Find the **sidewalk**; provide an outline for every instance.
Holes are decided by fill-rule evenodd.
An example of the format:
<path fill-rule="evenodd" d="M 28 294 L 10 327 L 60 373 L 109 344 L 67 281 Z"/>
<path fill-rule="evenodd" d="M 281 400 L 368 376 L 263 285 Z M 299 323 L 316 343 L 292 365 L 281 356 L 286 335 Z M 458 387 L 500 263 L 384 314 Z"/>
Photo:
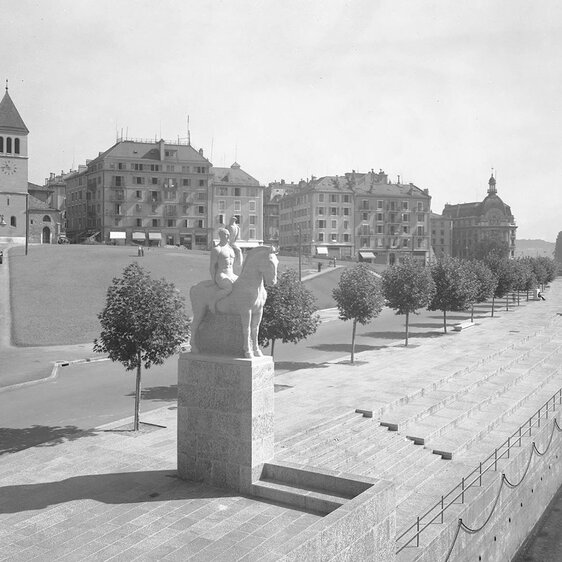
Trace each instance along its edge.
<path fill-rule="evenodd" d="M 129 419 L 96 430 L 73 435 L 71 439 L 55 446 L 36 447 L 0 457 L 0 560 L 80 561 L 85 560 L 226 560 L 278 560 L 283 544 L 319 519 L 317 515 L 177 479 L 175 475 L 176 461 L 176 407 L 166 407 L 143 415 L 144 429 L 138 436 L 123 430 Z M 401 395 L 406 389 L 429 383 L 428 377 L 440 378 L 444 371 L 504 347 L 507 341 L 518 342 L 540 330 L 562 331 L 561 303 L 562 283 L 558 280 L 546 294 L 547 302 L 529 302 L 508 312 L 501 311 L 496 318 L 487 318 L 469 330 L 433 339 L 413 339 L 410 347 L 397 346 L 358 354 L 356 366 L 343 360 L 277 377 L 275 383 L 286 387 L 275 395 L 275 426 L 276 442 L 360 407 L 373 410 Z"/>

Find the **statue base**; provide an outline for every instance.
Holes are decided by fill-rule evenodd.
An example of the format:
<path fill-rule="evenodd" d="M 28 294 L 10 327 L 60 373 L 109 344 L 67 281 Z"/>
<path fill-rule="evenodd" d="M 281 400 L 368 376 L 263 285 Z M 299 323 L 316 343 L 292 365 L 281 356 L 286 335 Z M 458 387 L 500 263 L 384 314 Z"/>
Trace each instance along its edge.
<path fill-rule="evenodd" d="M 268 356 L 246 359 L 185 353 L 180 355 L 178 367 L 178 472 L 180 477 L 187 480 L 202 481 L 209 485 L 232 489 L 242 493 L 250 493 L 252 483 L 259 479 L 264 463 L 272 460 L 274 456 L 274 370 L 272 357 Z"/>

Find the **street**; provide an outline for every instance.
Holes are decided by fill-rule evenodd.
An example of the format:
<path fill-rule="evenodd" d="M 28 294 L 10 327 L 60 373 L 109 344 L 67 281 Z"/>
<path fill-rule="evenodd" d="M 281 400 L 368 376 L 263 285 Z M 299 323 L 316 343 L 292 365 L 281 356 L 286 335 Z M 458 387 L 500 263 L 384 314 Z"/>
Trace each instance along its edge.
<path fill-rule="evenodd" d="M 122 366 L 106 361 L 74 364 L 59 368 L 59 376 L 54 380 L 0 393 L 1 414 L 0 429 L 0 454 L 16 446 L 22 448 L 59 438 L 64 434 L 91 428 L 133 415 L 134 372 L 126 372 Z M 337 310 L 323 312 L 324 320 L 316 334 L 297 344 L 277 342 L 275 346 L 276 374 L 302 369 L 327 361 L 350 358 L 351 323 L 337 319 Z M 155 366 L 143 372 L 143 399 L 140 411 L 146 411 L 166 405 L 175 406 L 177 375 L 177 358 L 173 357 L 160 366 Z M 393 311 L 384 308 L 380 316 L 365 326 L 358 326 L 356 341 L 356 353 L 394 345 L 404 345 L 404 317 L 395 315 Z M 410 338 L 442 337 L 442 313 L 424 311 L 410 319 Z M 448 317 L 450 325 L 468 317 L 468 313 L 451 313 Z M 419 345 L 420 339 L 413 339 L 409 345 Z M 270 353 L 270 348 L 265 348 L 264 353 Z"/>

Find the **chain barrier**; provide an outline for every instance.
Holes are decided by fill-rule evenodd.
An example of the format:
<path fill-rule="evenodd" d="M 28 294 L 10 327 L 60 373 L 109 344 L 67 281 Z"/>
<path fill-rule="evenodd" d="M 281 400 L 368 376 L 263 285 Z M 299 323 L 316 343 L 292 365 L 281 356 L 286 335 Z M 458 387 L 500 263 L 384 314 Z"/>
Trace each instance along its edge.
<path fill-rule="evenodd" d="M 448 562 L 452 553 L 461 530 L 469 534 L 476 534 L 483 530 L 490 521 L 499 501 L 504 484 L 512 489 L 517 488 L 525 479 L 527 475 L 534 455 L 543 456 L 548 452 L 551 447 L 555 430 L 559 432 L 562 430 L 556 418 L 554 417 L 552 429 L 549 439 L 544 451 L 541 453 L 533 440 L 531 449 L 524 473 L 517 484 L 511 483 L 505 473 L 501 473 L 501 479 L 499 488 L 491 510 L 488 516 L 482 525 L 476 528 L 471 528 L 466 525 L 461 518 L 459 518 L 454 538 L 445 558 L 443 562 Z"/>
<path fill-rule="evenodd" d="M 479 463 L 479 467 L 475 469 L 456 486 L 445 495 L 441 497 L 441 500 L 417 518 L 416 522 L 400 534 L 397 538 L 397 543 L 411 531 L 416 530 L 412 537 L 405 543 L 397 549 L 396 554 L 400 552 L 415 540 L 418 547 L 420 534 L 440 517 L 442 524 L 444 513 L 457 499 L 461 498 L 461 503 L 464 503 L 464 493 L 478 481 L 481 486 L 483 474 L 492 469 L 496 472 L 498 461 L 505 456 L 510 457 L 510 449 L 517 444 L 520 448 L 522 437 L 527 434 L 531 437 L 533 426 L 541 427 L 541 412 L 546 413 L 544 419 L 548 420 L 550 408 L 554 418 L 553 429 L 547 446 L 543 454 L 538 450 L 534 441 L 528 463 L 520 482 L 514 485 L 503 475 L 502 486 L 504 479 L 508 487 L 517 487 L 527 475 L 534 452 L 541 456 L 549 450 L 554 434 L 554 429 L 562 430 L 556 418 L 556 404 L 562 404 L 562 389 L 560 389 L 532 416 L 500 446 L 482 462 Z M 461 491 L 445 506 L 445 500 L 451 497 L 457 489 Z M 424 520 L 439 507 L 436 515 L 427 522 Z M 474 480 L 468 484 L 465 483 L 474 475 Z M 483 471 L 483 466 L 489 462 L 490 464 Z M 505 451 L 501 452 L 504 447 Z M 536 418 L 536 422 L 532 421 Z"/>

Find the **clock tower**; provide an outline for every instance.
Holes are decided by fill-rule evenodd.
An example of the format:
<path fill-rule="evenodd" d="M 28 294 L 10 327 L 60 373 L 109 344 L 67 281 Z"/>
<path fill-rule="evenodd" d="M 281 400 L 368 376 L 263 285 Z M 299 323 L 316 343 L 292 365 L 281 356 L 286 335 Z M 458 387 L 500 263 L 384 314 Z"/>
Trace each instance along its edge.
<path fill-rule="evenodd" d="M 28 191 L 28 130 L 13 102 L 8 92 L 7 83 L 3 98 L 0 102 L 0 242 L 9 242 L 18 243 L 25 240 L 26 206 L 26 199 Z"/>

